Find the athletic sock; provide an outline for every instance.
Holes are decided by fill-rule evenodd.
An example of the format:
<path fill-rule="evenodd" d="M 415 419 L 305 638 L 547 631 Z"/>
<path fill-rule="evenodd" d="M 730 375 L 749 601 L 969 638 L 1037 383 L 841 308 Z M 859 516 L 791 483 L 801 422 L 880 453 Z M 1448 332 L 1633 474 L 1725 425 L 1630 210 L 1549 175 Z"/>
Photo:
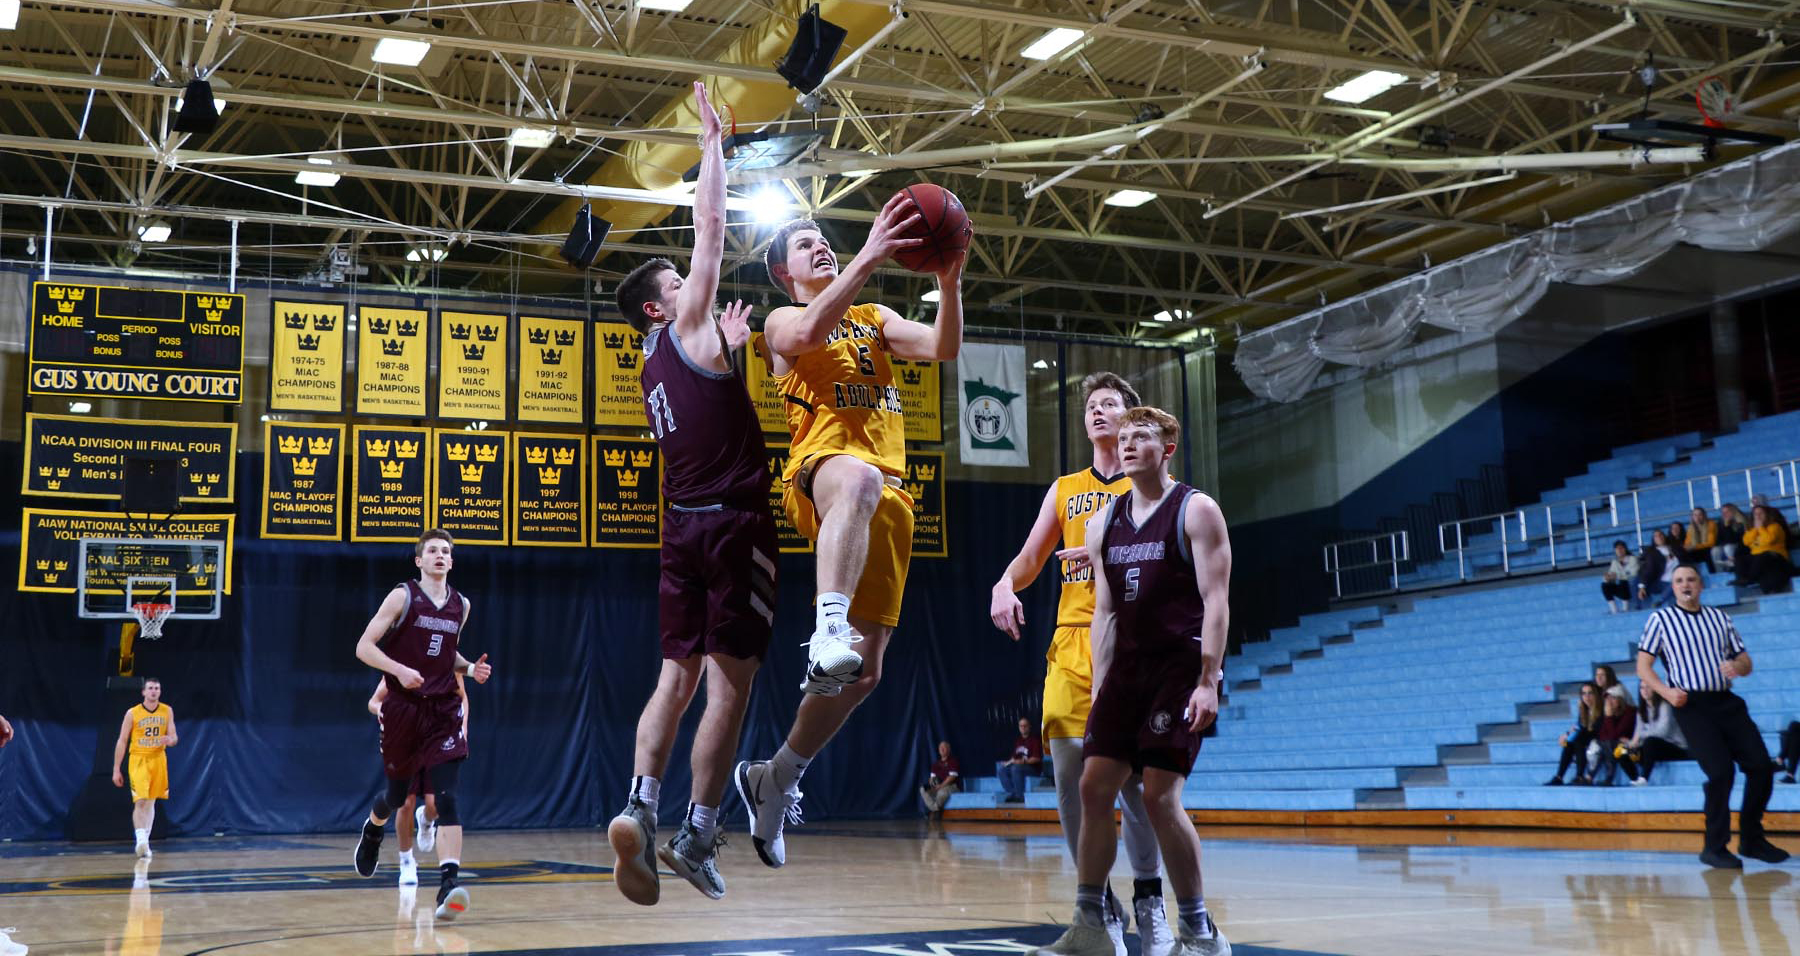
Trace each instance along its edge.
<path fill-rule="evenodd" d="M 440 863 L 440 882 L 448 884 L 456 882 L 459 870 L 459 862 L 456 860 L 447 860 Z"/>
<path fill-rule="evenodd" d="M 690 802 L 687 818 L 688 823 L 698 833 L 704 835 L 710 835 L 717 826 L 718 812 L 719 808 L 715 806 L 705 806 Z"/>
<path fill-rule="evenodd" d="M 811 758 L 801 756 L 785 742 L 770 761 L 775 782 L 778 788 L 783 791 L 791 790 L 803 775 L 810 763 Z"/>
<path fill-rule="evenodd" d="M 1214 928 L 1207 911 L 1203 897 L 1177 899 L 1177 905 L 1181 932 L 1186 935 L 1201 938 L 1211 938 L 1214 934 Z"/>
<path fill-rule="evenodd" d="M 145 843 L 148 839 L 148 829 L 135 829 L 134 831 L 137 843 Z"/>
<path fill-rule="evenodd" d="M 650 776 L 633 776 L 629 799 L 647 805 L 654 819 L 660 796 L 660 779 Z"/>
<path fill-rule="evenodd" d="M 1162 880 L 1158 877 L 1138 878 L 1133 880 L 1134 893 L 1133 902 L 1148 898 L 1160 898 L 1163 894 Z"/>
<path fill-rule="evenodd" d="M 823 592 L 818 595 L 816 602 L 816 632 L 826 631 L 830 626 L 847 627 L 847 615 L 850 601 L 847 596 L 838 592 Z"/>
<path fill-rule="evenodd" d="M 411 865 L 415 863 L 413 850 L 403 850 L 399 852 L 399 862 L 403 865 Z"/>
<path fill-rule="evenodd" d="M 1093 926 L 1102 926 L 1105 920 L 1104 905 L 1103 900 L 1105 891 L 1103 885 L 1080 884 L 1077 888 L 1076 899 L 1076 915 L 1084 922 Z"/>

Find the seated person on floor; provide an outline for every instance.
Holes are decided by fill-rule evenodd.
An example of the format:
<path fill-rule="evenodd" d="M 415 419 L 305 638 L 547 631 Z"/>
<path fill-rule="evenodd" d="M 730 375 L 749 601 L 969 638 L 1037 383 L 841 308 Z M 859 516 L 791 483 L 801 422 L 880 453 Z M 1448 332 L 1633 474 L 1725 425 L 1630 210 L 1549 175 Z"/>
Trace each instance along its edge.
<path fill-rule="evenodd" d="M 938 745 L 938 760 L 932 764 L 926 784 L 918 789 L 929 814 L 941 813 L 950 796 L 961 788 L 959 763 L 953 755 L 948 741 L 941 741 Z"/>
<path fill-rule="evenodd" d="M 1021 716 L 1018 723 L 1019 735 L 1013 745 L 1009 759 L 1000 765 L 998 773 L 1006 795 L 1005 802 L 1022 803 L 1029 778 L 1041 775 L 1043 756 L 1042 744 L 1029 719 Z"/>

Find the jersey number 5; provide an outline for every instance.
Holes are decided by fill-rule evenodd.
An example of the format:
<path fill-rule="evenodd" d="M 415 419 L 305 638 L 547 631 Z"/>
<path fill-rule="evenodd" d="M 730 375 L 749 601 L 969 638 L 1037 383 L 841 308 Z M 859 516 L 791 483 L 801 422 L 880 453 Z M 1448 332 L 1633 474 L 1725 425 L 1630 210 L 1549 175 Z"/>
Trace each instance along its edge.
<path fill-rule="evenodd" d="M 1141 568 L 1134 567 L 1127 570 L 1124 577 L 1127 586 L 1123 597 L 1123 601 L 1135 601 L 1139 593 L 1139 581 Z"/>
<path fill-rule="evenodd" d="M 856 348 L 859 371 L 866 377 L 874 378 L 876 373 L 874 365 L 870 356 L 870 349 L 868 345 L 857 344 Z"/>
<path fill-rule="evenodd" d="M 648 414 L 654 437 L 660 439 L 667 433 L 671 433 L 676 430 L 676 425 L 664 391 L 664 385 L 659 382 L 646 398 Z"/>

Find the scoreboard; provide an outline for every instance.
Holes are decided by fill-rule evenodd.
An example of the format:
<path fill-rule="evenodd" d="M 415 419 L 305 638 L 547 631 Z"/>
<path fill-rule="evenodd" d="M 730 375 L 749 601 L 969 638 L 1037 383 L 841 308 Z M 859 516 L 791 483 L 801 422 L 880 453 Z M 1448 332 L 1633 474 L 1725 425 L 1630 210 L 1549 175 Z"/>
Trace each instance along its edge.
<path fill-rule="evenodd" d="M 29 394 L 104 398 L 111 397 L 241 403 L 245 297 L 237 294 L 116 287 L 53 282 L 34 282 L 30 343 Z"/>

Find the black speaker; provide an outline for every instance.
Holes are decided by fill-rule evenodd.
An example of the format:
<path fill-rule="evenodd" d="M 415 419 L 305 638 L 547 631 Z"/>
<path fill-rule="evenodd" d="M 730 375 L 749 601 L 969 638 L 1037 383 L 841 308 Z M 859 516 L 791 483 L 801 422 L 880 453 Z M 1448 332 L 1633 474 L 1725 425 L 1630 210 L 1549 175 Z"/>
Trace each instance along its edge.
<path fill-rule="evenodd" d="M 799 19 L 795 38 L 787 54 L 774 68 L 794 88 L 805 95 L 813 92 L 822 82 L 847 35 L 847 30 L 820 17 L 819 4 L 813 3 Z"/>
<path fill-rule="evenodd" d="M 560 251 L 561 256 L 574 268 L 587 269 L 593 264 L 612 225 L 606 220 L 592 214 L 585 201 L 578 212 L 573 226 Z"/>
<path fill-rule="evenodd" d="M 208 80 L 196 79 L 187 84 L 182 103 L 173 125 L 174 130 L 181 133 L 200 134 L 210 133 L 218 123 L 219 115 L 214 105 L 212 88 Z"/>
<path fill-rule="evenodd" d="M 121 510 L 131 514 L 168 515 L 176 512 L 179 505 L 179 463 L 175 459 L 130 457 L 125 459 L 121 497 Z"/>

